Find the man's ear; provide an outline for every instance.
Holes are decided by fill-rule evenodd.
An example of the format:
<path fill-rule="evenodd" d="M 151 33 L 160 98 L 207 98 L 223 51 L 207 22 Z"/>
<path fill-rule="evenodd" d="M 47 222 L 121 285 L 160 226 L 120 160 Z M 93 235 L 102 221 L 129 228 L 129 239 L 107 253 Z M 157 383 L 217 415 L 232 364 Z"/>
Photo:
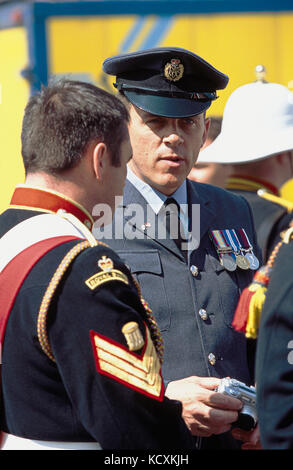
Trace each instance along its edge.
<path fill-rule="evenodd" d="M 209 118 L 205 118 L 204 121 L 204 131 L 202 141 L 202 147 L 205 143 L 207 138 L 210 125 L 211 121 L 211 119 Z"/>
<path fill-rule="evenodd" d="M 107 145 L 103 142 L 99 142 L 94 146 L 92 155 L 93 163 L 93 168 L 95 175 L 96 179 L 100 179 L 100 181 L 103 177 L 104 172 L 105 168 L 109 165 L 109 153 L 107 147 Z"/>

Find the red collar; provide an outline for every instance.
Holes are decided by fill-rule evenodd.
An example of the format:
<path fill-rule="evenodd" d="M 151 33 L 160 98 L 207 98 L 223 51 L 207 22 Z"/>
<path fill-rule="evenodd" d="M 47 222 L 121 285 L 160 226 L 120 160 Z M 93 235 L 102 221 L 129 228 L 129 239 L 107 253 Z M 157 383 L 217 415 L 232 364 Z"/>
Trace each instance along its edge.
<path fill-rule="evenodd" d="M 34 210 L 49 213 L 56 213 L 60 208 L 72 214 L 80 220 L 88 229 L 92 230 L 93 224 L 94 223 L 93 219 L 86 209 L 76 202 L 69 198 L 57 192 L 40 188 L 23 185 L 20 185 L 16 187 L 10 202 L 9 208 L 15 209 Z"/>
<path fill-rule="evenodd" d="M 277 187 L 267 181 L 249 176 L 241 176 L 236 174 L 232 174 L 227 180 L 226 189 L 231 189 L 251 191 L 256 192 L 260 189 L 265 189 L 271 193 L 278 196 L 279 195 L 279 191 Z"/>

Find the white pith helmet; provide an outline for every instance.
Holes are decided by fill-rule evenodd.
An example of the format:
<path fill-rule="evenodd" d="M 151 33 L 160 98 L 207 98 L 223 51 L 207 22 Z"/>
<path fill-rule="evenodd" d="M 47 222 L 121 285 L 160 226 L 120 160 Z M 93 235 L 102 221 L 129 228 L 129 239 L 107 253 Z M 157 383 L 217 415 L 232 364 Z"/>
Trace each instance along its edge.
<path fill-rule="evenodd" d="M 293 149 L 293 93 L 285 86 L 275 83 L 269 83 L 264 80 L 265 70 L 263 66 L 257 66 L 258 79 L 254 82 L 237 88 L 230 96 L 224 109 L 221 132 L 211 144 L 200 152 L 197 162 L 213 162 L 229 164 L 245 163 L 265 158 L 272 155 Z"/>

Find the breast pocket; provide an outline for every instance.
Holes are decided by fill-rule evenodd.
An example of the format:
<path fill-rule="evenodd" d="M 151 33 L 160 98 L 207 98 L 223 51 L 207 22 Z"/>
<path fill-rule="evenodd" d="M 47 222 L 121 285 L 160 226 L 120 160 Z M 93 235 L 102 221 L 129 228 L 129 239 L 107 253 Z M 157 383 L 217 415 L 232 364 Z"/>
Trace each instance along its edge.
<path fill-rule="evenodd" d="M 158 250 L 140 251 L 121 251 L 117 250 L 118 255 L 130 270 L 139 283 L 143 297 L 148 303 L 159 325 L 161 331 L 169 330 L 170 322 L 171 313 L 166 291 L 162 264 Z"/>

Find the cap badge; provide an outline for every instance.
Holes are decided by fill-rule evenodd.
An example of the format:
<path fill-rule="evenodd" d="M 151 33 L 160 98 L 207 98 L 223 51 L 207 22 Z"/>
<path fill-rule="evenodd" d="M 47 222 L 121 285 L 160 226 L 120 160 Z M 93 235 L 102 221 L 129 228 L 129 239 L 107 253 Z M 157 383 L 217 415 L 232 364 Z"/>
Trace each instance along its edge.
<path fill-rule="evenodd" d="M 181 59 L 177 59 L 173 58 L 170 62 L 166 63 L 164 70 L 164 75 L 167 80 L 172 81 L 177 81 L 181 79 L 183 75 L 184 71 L 184 67 L 180 60 Z"/>

